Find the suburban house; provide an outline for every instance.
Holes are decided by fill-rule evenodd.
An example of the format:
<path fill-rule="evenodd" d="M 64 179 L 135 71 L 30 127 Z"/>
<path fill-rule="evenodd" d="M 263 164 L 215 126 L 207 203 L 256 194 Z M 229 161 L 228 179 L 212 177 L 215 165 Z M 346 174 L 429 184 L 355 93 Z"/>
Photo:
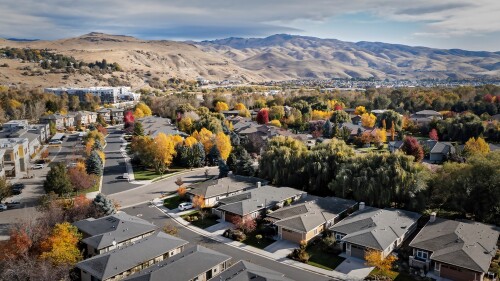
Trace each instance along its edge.
<path fill-rule="evenodd" d="M 432 162 L 440 163 L 444 161 L 447 156 L 456 152 L 456 150 L 454 146 L 449 142 L 441 142 L 432 140 L 428 140 L 423 143 L 423 145 L 427 146 L 428 150 L 430 151 L 429 156 L 429 160 Z"/>
<path fill-rule="evenodd" d="M 183 248 L 188 242 L 162 232 L 158 232 L 154 234 L 139 240 L 131 244 L 117 248 L 113 250 L 90 258 L 77 263 L 76 266 L 80 271 L 81 281 L 92 281 L 119 280 L 124 278 L 141 270 L 146 269 L 162 261 L 182 252 Z"/>
<path fill-rule="evenodd" d="M 75 115 L 75 126 L 80 126 L 85 127 L 89 125 L 97 122 L 97 113 L 88 111 L 77 111 Z"/>
<path fill-rule="evenodd" d="M 29 142 L 27 138 L 9 138 L 5 139 L 0 139 L 0 149 L 4 151 L 5 177 L 19 177 L 21 174 L 21 172 L 26 172 L 29 167 Z"/>
<path fill-rule="evenodd" d="M 307 195 L 307 193 L 303 191 L 287 187 L 277 187 L 267 185 L 258 187 L 239 194 L 224 198 L 219 200 L 219 206 L 212 211 L 227 222 L 232 222 L 234 218 L 246 219 L 247 218 L 256 218 L 264 214 L 268 209 L 279 208 L 299 200 Z"/>
<path fill-rule="evenodd" d="M 179 135 L 184 138 L 190 136 L 184 132 L 180 131 L 173 123 L 172 125 L 171 119 L 154 116 L 148 116 L 137 119 L 142 123 L 143 127 L 145 133 L 155 138 L 160 132 L 166 135 Z"/>
<path fill-rule="evenodd" d="M 71 127 L 75 126 L 75 117 L 73 114 L 63 115 L 59 113 L 54 113 L 56 114 L 52 114 L 40 117 L 39 121 L 44 124 L 48 124 L 52 122 L 54 123 L 57 129 L 63 129 L 66 127 Z"/>
<path fill-rule="evenodd" d="M 353 213 L 332 227 L 330 228 L 334 233 L 336 240 L 341 242 L 343 250 L 349 256 L 364 259 L 366 250 L 376 250 L 381 252 L 382 259 L 387 257 L 392 251 L 400 246 L 406 238 L 414 232 L 417 226 L 417 222 L 421 215 L 413 212 L 391 208 L 381 209 L 370 207 L 366 207 L 362 201 L 359 205 L 359 210 Z"/>
<path fill-rule="evenodd" d="M 396 151 L 401 149 L 404 143 L 404 141 L 390 141 L 388 144 L 388 148 L 391 153 L 397 152 Z"/>
<path fill-rule="evenodd" d="M 422 110 L 410 115 L 410 120 L 411 120 L 417 124 L 426 124 L 430 123 L 433 119 L 442 119 L 442 114 L 436 111 L 432 110 Z"/>
<path fill-rule="evenodd" d="M 124 109 L 120 108 L 109 108 L 110 112 L 110 116 L 111 122 L 113 122 L 117 124 L 123 123 L 124 113 Z"/>
<path fill-rule="evenodd" d="M 105 122 L 110 123 L 111 119 L 111 113 L 109 109 L 107 108 L 102 108 L 98 110 L 97 109 L 97 114 L 102 116 L 105 121 Z"/>
<path fill-rule="evenodd" d="M 184 281 L 190 281 L 194 280 L 199 281 L 206 281 L 211 279 L 227 269 L 228 264 L 227 264 L 231 257 L 201 246 L 197 245 L 193 247 L 185 250 L 179 254 L 173 256 L 160 262 L 155 266 L 145 269 L 126 278 L 127 281 L 163 281 L 167 280 Z"/>
<path fill-rule="evenodd" d="M 333 197 L 323 197 L 308 196 L 303 201 L 305 202 L 282 208 L 268 214 L 267 213 L 266 220 L 274 223 L 277 227 L 279 239 L 288 240 L 297 243 L 303 241 L 307 242 L 321 234 L 324 230 L 329 228 L 340 221 L 350 211 L 357 205 L 357 202 L 350 200 Z"/>
<path fill-rule="evenodd" d="M 131 216 L 122 212 L 96 219 L 92 218 L 78 221 L 73 223 L 83 235 L 82 243 L 86 245 L 87 255 L 92 256 L 102 254 L 115 249 L 119 247 L 131 244 L 154 233 L 157 229 L 157 226 L 137 217 Z"/>
<path fill-rule="evenodd" d="M 492 259 L 496 255 L 498 237 L 500 233 L 498 227 L 477 222 L 465 220 L 457 221 L 438 218 L 434 212 L 429 221 L 420 231 L 409 245 L 413 249 L 413 254 L 409 259 L 410 266 L 423 269 L 431 274 L 452 280 L 463 281 L 470 281 L 475 280 L 482 281 L 490 266 Z"/>
<path fill-rule="evenodd" d="M 227 269 L 219 275 L 209 280 L 210 281 L 275 281 L 293 281 L 292 279 L 285 277 L 285 275 L 279 272 L 251 263 L 247 261 L 241 260 Z"/>
<path fill-rule="evenodd" d="M 206 207 L 211 207 L 217 204 L 220 199 L 237 194 L 250 189 L 255 188 L 260 186 L 262 182 L 267 183 L 267 181 L 258 178 L 235 175 L 230 173 L 227 177 L 219 179 L 210 180 L 194 184 L 190 186 L 191 190 L 186 191 L 191 200 L 196 196 L 204 198 Z"/>
<path fill-rule="evenodd" d="M 17 131 L 21 129 L 26 129 L 29 127 L 28 120 L 24 119 L 22 120 L 11 120 L 2 124 L 2 129 L 7 132 L 13 132 Z"/>

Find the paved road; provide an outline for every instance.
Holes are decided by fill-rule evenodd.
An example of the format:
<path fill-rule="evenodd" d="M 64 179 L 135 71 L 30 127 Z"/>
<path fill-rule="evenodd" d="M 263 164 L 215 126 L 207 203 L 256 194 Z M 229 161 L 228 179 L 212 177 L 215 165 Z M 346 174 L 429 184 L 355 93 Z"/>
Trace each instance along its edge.
<path fill-rule="evenodd" d="M 127 172 L 126 169 L 125 160 L 120 151 L 120 149 L 123 143 L 120 138 L 122 134 L 121 130 L 114 128 L 108 128 L 108 132 L 109 134 L 106 139 L 107 144 L 104 150 L 106 159 L 103 173 L 103 177 L 102 188 L 101 192 L 107 195 L 128 190 L 136 187 L 139 185 L 130 184 L 127 180 L 119 179 L 123 174 Z"/>
<path fill-rule="evenodd" d="M 205 237 L 190 230 L 180 225 L 175 221 L 159 210 L 151 205 L 147 204 L 142 204 L 134 207 L 123 209 L 123 211 L 131 215 L 140 217 L 161 227 L 168 223 L 177 226 L 179 230 L 178 236 L 192 244 L 198 244 L 212 249 L 228 255 L 232 257 L 232 262 L 234 263 L 240 260 L 245 260 L 285 274 L 286 276 L 295 280 L 331 280 L 330 278 L 307 271 L 303 270 L 275 261 L 266 258 L 258 255 L 235 248 Z"/>
<path fill-rule="evenodd" d="M 178 177 L 181 177 L 184 183 L 188 184 L 205 179 L 205 167 L 200 169 L 197 169 L 169 178 L 153 183 L 134 188 L 134 189 L 118 193 L 112 194 L 109 197 L 117 202 L 121 206 L 124 208 L 146 202 L 159 197 L 162 192 L 171 192 L 176 191 L 178 187 L 175 183 Z M 218 175 L 218 167 L 212 167 L 207 169 L 209 170 L 209 175 Z M 103 184 L 103 190 L 104 188 L 104 182 Z"/>

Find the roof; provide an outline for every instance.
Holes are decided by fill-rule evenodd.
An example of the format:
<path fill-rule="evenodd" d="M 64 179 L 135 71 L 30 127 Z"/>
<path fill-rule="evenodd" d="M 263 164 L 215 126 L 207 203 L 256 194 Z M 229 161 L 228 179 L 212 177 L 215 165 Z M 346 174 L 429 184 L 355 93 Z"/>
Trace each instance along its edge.
<path fill-rule="evenodd" d="M 404 142 L 405 141 L 390 141 L 389 143 L 389 147 L 393 147 L 397 149 L 399 149 L 403 146 Z"/>
<path fill-rule="evenodd" d="M 423 111 L 419 111 L 414 114 L 420 115 L 437 116 L 441 116 L 441 113 L 438 112 L 433 110 L 421 110 Z"/>
<path fill-rule="evenodd" d="M 499 231 L 497 227 L 477 222 L 465 220 L 458 221 L 436 218 L 434 222 L 429 221 L 411 242 L 409 246 L 432 252 L 430 259 L 480 272 L 487 272 L 492 259 L 496 252 L 496 246 L 499 236 Z"/>
<path fill-rule="evenodd" d="M 275 225 L 281 226 L 290 229 L 306 233 L 325 223 L 334 219 L 358 203 L 354 201 L 335 197 L 328 197 L 322 198 L 320 197 L 310 196 L 305 199 L 306 202 L 279 209 L 267 215 L 267 218 L 276 220 Z"/>
<path fill-rule="evenodd" d="M 87 259 L 78 263 L 76 267 L 87 272 L 93 276 L 103 280 L 113 277 L 147 261 L 163 255 L 182 246 L 187 244 L 188 242 L 179 238 L 169 235 L 163 232 L 159 232 L 139 240 L 128 246 L 119 248 L 115 250 Z"/>
<path fill-rule="evenodd" d="M 455 150 L 454 146 L 449 142 L 441 142 L 432 140 L 428 140 L 423 144 L 428 146 L 430 150 L 430 153 L 437 153 L 446 154 L 450 152 L 454 152 Z"/>
<path fill-rule="evenodd" d="M 252 189 L 247 192 L 241 193 L 236 195 L 221 199 L 220 198 L 219 203 L 224 204 L 218 207 L 218 209 L 242 216 L 258 211 L 262 209 L 272 207 L 278 203 L 296 196 L 301 196 L 308 193 L 303 191 L 287 187 L 276 187 L 267 185 Z"/>
<path fill-rule="evenodd" d="M 114 240 L 118 243 L 122 242 L 149 232 L 155 231 L 158 228 L 154 225 L 144 220 L 121 212 L 115 214 L 97 219 L 90 218 L 73 223 L 80 231 L 90 236 L 82 240 L 82 242 L 91 246 L 97 249 L 100 249 L 108 247 L 112 245 Z"/>
<path fill-rule="evenodd" d="M 209 280 L 210 281 L 251 281 L 294 281 L 286 277 L 281 273 L 243 260 L 238 262 L 219 275 Z"/>
<path fill-rule="evenodd" d="M 191 185 L 190 188 L 191 188 L 187 193 L 195 195 L 202 195 L 205 199 L 215 197 L 220 195 L 242 191 L 256 187 L 257 182 L 264 184 L 268 183 L 265 180 L 253 177 L 248 177 L 236 175 L 232 175 L 227 177 L 219 179 L 211 180 Z"/>
<path fill-rule="evenodd" d="M 345 234 L 341 241 L 347 242 L 382 251 L 386 249 L 398 239 L 404 236 L 404 235 L 412 225 L 416 223 L 421 216 L 420 214 L 408 211 L 390 208 L 382 209 L 371 207 L 365 207 L 364 209 L 356 211 L 332 227 L 331 230 L 337 232 Z"/>
<path fill-rule="evenodd" d="M 203 273 L 220 264 L 229 260 L 231 257 L 212 250 L 198 245 L 194 246 L 194 247 L 187 249 L 182 252 L 167 259 L 151 267 L 145 269 L 124 279 L 130 281 L 153 281 L 176 280 L 182 281 L 185 280 L 191 280 Z"/>

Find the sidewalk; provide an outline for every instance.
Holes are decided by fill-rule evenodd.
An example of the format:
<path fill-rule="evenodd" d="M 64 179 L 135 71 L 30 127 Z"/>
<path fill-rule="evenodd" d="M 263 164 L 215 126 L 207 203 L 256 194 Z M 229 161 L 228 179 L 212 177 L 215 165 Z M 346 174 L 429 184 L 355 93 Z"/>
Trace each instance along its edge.
<path fill-rule="evenodd" d="M 213 233 L 193 226 L 188 222 L 182 219 L 178 214 L 170 212 L 171 211 L 162 205 L 163 199 L 158 198 L 153 200 L 153 204 L 160 210 L 180 224 L 194 232 L 219 242 L 266 258 L 291 266 L 333 278 L 337 280 L 363 280 L 335 271 L 331 271 L 316 267 L 283 257 L 280 253 L 273 253 L 247 245 L 243 243 L 219 235 L 220 231 L 217 231 Z"/>

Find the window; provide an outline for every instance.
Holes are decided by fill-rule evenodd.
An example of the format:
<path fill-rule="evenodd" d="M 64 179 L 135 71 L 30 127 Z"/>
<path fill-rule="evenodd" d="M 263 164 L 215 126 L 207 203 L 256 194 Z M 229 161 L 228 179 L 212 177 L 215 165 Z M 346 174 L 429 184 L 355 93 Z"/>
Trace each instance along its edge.
<path fill-rule="evenodd" d="M 338 241 L 340 241 L 343 237 L 343 235 L 339 233 L 336 233 L 335 235 L 335 239 Z"/>
<path fill-rule="evenodd" d="M 427 260 L 429 255 L 427 251 L 419 250 L 417 250 L 416 255 L 416 257 L 420 259 Z"/>
<path fill-rule="evenodd" d="M 435 271 L 440 271 L 440 263 L 438 263 L 436 262 L 434 266 Z"/>
<path fill-rule="evenodd" d="M 314 235 L 317 235 L 318 231 L 317 229 L 314 229 Z"/>

